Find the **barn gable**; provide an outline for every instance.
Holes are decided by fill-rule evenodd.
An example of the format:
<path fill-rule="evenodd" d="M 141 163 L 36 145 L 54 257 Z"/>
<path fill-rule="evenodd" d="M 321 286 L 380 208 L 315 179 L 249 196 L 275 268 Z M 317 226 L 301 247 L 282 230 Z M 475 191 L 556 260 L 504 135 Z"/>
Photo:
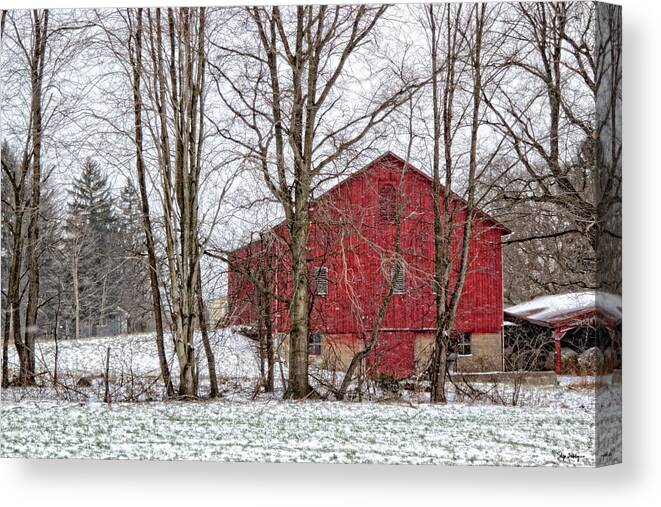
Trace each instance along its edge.
<path fill-rule="evenodd" d="M 427 186 L 430 193 L 433 178 L 409 162 L 389 150 L 382 154 L 323 193 L 314 200 L 314 204 L 325 199 L 333 199 L 340 193 L 348 191 L 347 188 L 356 185 L 358 181 L 365 178 L 388 182 L 396 185 L 404 167 L 406 168 L 406 176 L 417 180 L 423 187 Z M 475 214 L 501 230 L 504 236 L 512 233 L 507 227 L 485 212 L 478 209 Z M 452 199 L 461 204 L 465 205 L 465 200 L 456 193 L 451 192 Z M 441 194 L 445 192 L 444 186 L 441 184 Z"/>

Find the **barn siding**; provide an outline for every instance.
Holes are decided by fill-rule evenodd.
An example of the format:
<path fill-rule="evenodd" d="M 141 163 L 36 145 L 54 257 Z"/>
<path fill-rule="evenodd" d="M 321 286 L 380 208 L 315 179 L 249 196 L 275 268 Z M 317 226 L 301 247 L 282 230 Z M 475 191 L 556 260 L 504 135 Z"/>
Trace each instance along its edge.
<path fill-rule="evenodd" d="M 310 330 L 321 330 L 327 335 L 352 335 L 361 340 L 368 337 L 387 287 L 382 270 L 382 252 L 394 252 L 395 225 L 380 223 L 378 188 L 381 183 L 399 184 L 402 173 L 402 161 L 393 157 L 382 157 L 362 171 L 344 181 L 316 200 L 310 211 L 312 222 L 309 239 L 309 266 L 328 266 L 329 287 L 328 296 L 315 296 L 310 325 Z M 414 335 L 434 327 L 434 301 L 430 279 L 434 269 L 433 212 L 430 179 L 414 169 L 408 169 L 404 175 L 403 194 L 404 210 L 401 231 L 402 255 L 409 267 L 405 275 L 406 293 L 394 295 L 384 317 L 379 338 L 380 354 L 388 357 L 389 368 L 398 374 L 412 367 Z M 487 334 L 500 333 L 502 322 L 502 290 L 501 239 L 504 229 L 488 217 L 480 217 L 474 224 L 475 233 L 469 249 L 469 269 L 458 308 L 455 329 L 460 332 Z M 230 267 L 229 286 L 229 299 L 238 302 L 249 301 L 254 294 L 254 287 Z M 271 254 L 269 261 L 277 266 L 277 294 L 288 295 L 291 291 L 289 263 L 282 250 L 278 255 Z M 288 333 L 288 313 L 285 303 L 274 301 L 274 332 Z M 261 250 L 252 244 L 234 253 L 243 263 L 261 262 L 251 257 L 251 251 Z M 254 310 L 243 308 L 234 319 L 236 323 L 256 318 Z M 462 232 L 458 227 L 454 234 L 453 258 L 458 255 Z M 282 225 L 275 229 L 279 235 L 286 237 L 286 230 Z M 400 359 L 395 361 L 396 353 L 384 351 L 388 348 L 399 351 Z M 358 302 L 358 307 L 350 303 L 352 298 Z"/>

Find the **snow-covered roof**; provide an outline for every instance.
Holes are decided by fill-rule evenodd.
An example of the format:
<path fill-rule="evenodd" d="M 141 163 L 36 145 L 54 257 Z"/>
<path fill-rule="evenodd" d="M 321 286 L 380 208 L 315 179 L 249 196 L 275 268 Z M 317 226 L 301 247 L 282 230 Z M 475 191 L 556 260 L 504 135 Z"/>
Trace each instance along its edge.
<path fill-rule="evenodd" d="M 599 291 L 589 291 L 539 297 L 532 300 L 505 309 L 505 315 L 551 325 L 591 311 L 599 312 L 610 320 L 618 323 L 622 318 L 622 303 L 621 296 Z"/>

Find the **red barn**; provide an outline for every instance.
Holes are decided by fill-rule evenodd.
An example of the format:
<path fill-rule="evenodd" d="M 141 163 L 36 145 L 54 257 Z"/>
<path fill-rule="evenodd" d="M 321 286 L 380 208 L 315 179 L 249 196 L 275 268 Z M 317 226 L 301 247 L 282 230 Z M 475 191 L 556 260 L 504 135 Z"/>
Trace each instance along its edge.
<path fill-rule="evenodd" d="M 308 244 L 312 305 L 310 317 L 310 360 L 327 368 L 345 369 L 355 352 L 363 347 L 369 338 L 381 304 L 392 280 L 397 216 L 400 224 L 401 269 L 393 285 L 395 292 L 379 328 L 377 343 L 366 362 L 372 373 L 402 378 L 423 370 L 429 360 L 434 330 L 434 300 L 432 278 L 434 258 L 432 179 L 389 151 L 315 199 L 310 209 L 311 224 Z M 510 231 L 484 213 L 477 211 L 469 253 L 469 266 L 452 333 L 457 369 L 467 371 L 501 370 L 502 366 L 502 317 L 503 313 L 501 237 Z M 290 293 L 290 276 L 285 224 L 281 223 L 258 239 L 232 253 L 230 257 L 228 292 L 229 310 L 234 324 L 255 325 L 267 302 L 273 332 L 285 338 L 288 332 L 287 298 Z M 456 194 L 450 194 L 454 228 L 451 254 L 456 272 L 465 216 L 465 204 Z M 259 287 L 269 287 L 273 295 L 265 299 Z"/>

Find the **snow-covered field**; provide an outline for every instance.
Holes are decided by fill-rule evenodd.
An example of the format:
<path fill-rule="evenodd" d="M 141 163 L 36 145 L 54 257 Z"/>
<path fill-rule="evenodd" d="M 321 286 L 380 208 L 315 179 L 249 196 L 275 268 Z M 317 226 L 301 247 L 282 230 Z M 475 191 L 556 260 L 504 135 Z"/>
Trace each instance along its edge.
<path fill-rule="evenodd" d="M 2 411 L 0 454 L 5 457 L 47 457 L 222 460 L 227 461 L 312 461 L 317 462 L 524 465 L 594 465 L 594 414 L 589 410 L 560 410 L 548 408 L 452 405 L 444 406 L 340 403 L 316 402 L 189 403 L 101 404 L 8 403 Z"/>
<path fill-rule="evenodd" d="M 157 375 L 159 371 L 156 347 L 153 333 L 119 336 L 60 341 L 57 352 L 59 371 L 93 375 L 104 372 L 107 351 L 110 347 L 110 373 L 116 375 L 126 374 L 145 375 Z M 211 332 L 210 339 L 216 358 L 217 374 L 222 377 L 249 377 L 258 375 L 258 358 L 255 343 L 244 336 L 227 331 Z M 36 343 L 36 359 L 38 368 L 50 372 L 54 369 L 56 349 L 54 341 Z M 200 338 L 197 333 L 195 339 L 201 371 L 205 371 L 206 362 Z M 166 349 L 171 370 L 176 373 L 177 366 L 171 342 L 166 338 Z M 13 353 L 11 358 L 15 364 L 17 359 Z"/>
<path fill-rule="evenodd" d="M 124 400 L 135 394 L 140 399 L 162 399 L 164 391 L 160 383 L 155 384 L 160 374 L 156 345 L 153 333 L 60 341 L 57 345 L 51 341 L 36 343 L 36 365 L 39 372 L 38 381 L 48 386 L 55 372 L 56 357 L 59 386 L 57 395 L 53 394 L 54 389 L 20 390 L 10 390 L 0 397 L 6 401 L 20 399 L 64 396 L 81 401 L 98 401 L 103 399 L 103 378 L 106 367 L 106 357 L 109 352 L 109 375 L 112 383 L 111 392 L 113 399 Z M 233 391 L 225 393 L 233 397 L 254 389 L 259 376 L 258 352 L 255 342 L 243 336 L 227 330 L 211 332 L 210 341 L 215 355 L 216 372 L 221 380 L 221 386 Z M 207 364 L 199 334 L 195 334 L 198 366 L 200 374 L 200 395 L 208 393 Z M 179 370 L 171 341 L 166 338 L 166 354 L 172 376 L 176 379 Z M 93 389 L 78 389 L 77 382 L 84 377 L 93 383 Z M 9 357 L 10 368 L 18 368 L 18 359 L 12 347 Z M 148 393 L 140 394 L 153 384 Z"/>
<path fill-rule="evenodd" d="M 454 403 L 435 407 L 409 395 L 406 401 L 336 402 L 324 401 L 282 402 L 277 395 L 262 395 L 250 400 L 257 378 L 258 362 L 254 343 L 236 334 L 220 333 L 214 337 L 214 348 L 224 393 L 222 401 L 176 402 L 100 403 L 92 393 L 85 402 L 56 400 L 47 389 L 21 390 L 13 388 L 1 393 L 0 430 L 0 453 L 1 457 L 171 459 L 242 461 L 310 461 L 317 462 L 589 466 L 597 463 L 596 453 L 611 459 L 620 457 L 619 408 L 619 386 L 609 386 L 596 402 L 594 389 L 575 389 L 567 378 L 557 387 L 524 386 L 519 406 Z M 111 374 L 118 378 L 129 374 L 150 377 L 158 374 L 152 335 L 61 342 L 58 352 L 58 370 L 75 378 L 80 375 L 97 375 L 104 370 L 107 347 L 111 347 Z M 40 370 L 52 372 L 55 354 L 53 343 L 39 343 Z"/>

